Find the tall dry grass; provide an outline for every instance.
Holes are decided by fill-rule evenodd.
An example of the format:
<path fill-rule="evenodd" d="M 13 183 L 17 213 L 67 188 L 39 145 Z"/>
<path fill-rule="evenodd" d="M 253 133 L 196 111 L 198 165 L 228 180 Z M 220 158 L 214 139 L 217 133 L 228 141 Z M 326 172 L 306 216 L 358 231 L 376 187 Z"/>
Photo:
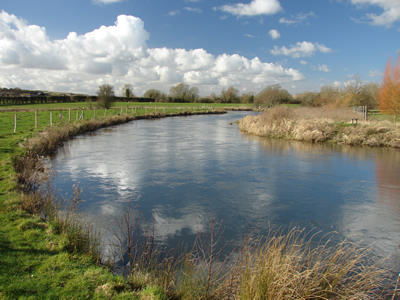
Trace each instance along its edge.
<path fill-rule="evenodd" d="M 388 273 L 380 266 L 371 262 L 369 248 L 363 248 L 358 244 L 346 240 L 336 245 L 331 245 L 330 239 L 324 242 L 320 239 L 315 246 L 312 240 L 317 237 L 311 236 L 302 230 L 292 229 L 286 233 L 279 231 L 273 233 L 264 241 L 257 239 L 247 248 L 242 256 L 244 261 L 240 265 L 241 270 L 240 285 L 236 296 L 241 299 L 384 299 L 390 292 L 384 288 Z"/>
<path fill-rule="evenodd" d="M 327 142 L 342 144 L 353 145 L 379 146 L 400 148 L 400 129 L 389 122 L 385 121 L 360 121 L 360 116 L 349 110 L 345 109 L 309 108 L 298 108 L 277 107 L 269 109 L 259 116 L 247 116 L 238 122 L 239 129 L 244 132 L 255 135 L 276 138 L 288 139 L 318 143 Z M 352 124 L 351 119 L 359 119 L 358 124 Z"/>
<path fill-rule="evenodd" d="M 329 237 L 325 236 L 318 240 L 317 235 L 293 228 L 286 232 L 282 230 L 271 231 L 267 237 L 248 237 L 236 255 L 229 256 L 230 260 L 224 260 L 217 262 L 215 256 L 211 255 L 204 257 L 202 251 L 193 250 L 184 257 L 175 293 L 181 299 L 320 299 L 386 299 L 397 296 L 397 289 L 394 285 L 388 286 L 388 278 L 393 279 L 390 273 L 379 264 L 372 262 L 370 250 L 348 240 L 336 244 L 331 239 L 333 235 Z M 208 268 L 211 268 L 213 276 L 211 282 L 208 282 L 209 276 Z"/>

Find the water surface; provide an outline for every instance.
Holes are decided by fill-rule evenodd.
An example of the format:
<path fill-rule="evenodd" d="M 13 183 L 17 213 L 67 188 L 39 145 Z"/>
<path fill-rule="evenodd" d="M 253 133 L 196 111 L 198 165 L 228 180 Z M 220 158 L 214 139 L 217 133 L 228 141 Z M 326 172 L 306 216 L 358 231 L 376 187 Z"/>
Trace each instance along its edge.
<path fill-rule="evenodd" d="M 325 232 L 337 231 L 339 239 L 351 235 L 353 240 L 361 240 L 368 244 L 373 243 L 374 254 L 379 257 L 398 253 L 400 241 L 400 151 L 393 149 L 356 148 L 347 146 L 319 145 L 290 141 L 273 140 L 249 136 L 240 132 L 232 123 L 250 112 L 231 112 L 224 115 L 207 115 L 146 120 L 141 120 L 80 136 L 66 143 L 50 161 L 57 175 L 54 179 L 54 185 L 65 198 L 73 198 L 72 185 L 79 183 L 84 201 L 80 208 L 103 228 L 112 227 L 116 220 L 120 219 L 129 204 L 144 215 L 149 223 L 154 218 L 158 240 L 171 248 L 182 242 L 192 242 L 197 232 L 204 232 L 215 208 L 217 218 L 223 222 L 225 228 L 224 239 L 232 245 L 255 228 L 266 232 L 270 225 L 287 227 L 294 226 Z"/>

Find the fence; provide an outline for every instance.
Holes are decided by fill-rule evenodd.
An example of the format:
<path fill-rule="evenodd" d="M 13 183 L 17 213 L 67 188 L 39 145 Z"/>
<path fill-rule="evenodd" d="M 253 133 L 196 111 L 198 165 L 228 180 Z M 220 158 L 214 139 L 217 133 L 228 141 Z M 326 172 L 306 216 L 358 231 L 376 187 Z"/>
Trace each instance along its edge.
<path fill-rule="evenodd" d="M 368 107 L 366 106 L 353 106 L 355 107 L 351 107 L 351 110 L 363 116 L 363 118 L 366 122 L 368 119 Z"/>
<path fill-rule="evenodd" d="M 74 95 L 72 96 L 26 96 L 22 97 L 18 96 L 0 96 L 0 105 L 14 105 L 37 104 L 63 103 L 91 102 L 97 102 L 97 96 Z M 114 97 L 115 102 L 146 102 L 150 103 L 155 102 L 155 99 L 150 98 L 138 97 L 133 98 L 119 97 Z"/>
<path fill-rule="evenodd" d="M 164 115 L 183 112 L 184 111 L 204 111 L 215 110 L 214 106 L 177 107 L 144 106 L 139 106 L 129 107 L 128 105 L 125 107 L 119 107 L 108 109 L 74 109 L 42 110 L 28 111 L 6 112 L 1 112 L 1 115 L 8 125 L 0 123 L 0 131 L 5 127 L 8 132 L 11 128 L 11 122 L 13 122 L 14 133 L 16 133 L 19 128 L 23 128 L 25 130 L 28 128 L 32 128 L 36 129 L 66 123 L 83 121 L 84 120 L 99 119 L 112 116 L 126 114 L 138 116 L 153 114 L 164 114 Z"/>

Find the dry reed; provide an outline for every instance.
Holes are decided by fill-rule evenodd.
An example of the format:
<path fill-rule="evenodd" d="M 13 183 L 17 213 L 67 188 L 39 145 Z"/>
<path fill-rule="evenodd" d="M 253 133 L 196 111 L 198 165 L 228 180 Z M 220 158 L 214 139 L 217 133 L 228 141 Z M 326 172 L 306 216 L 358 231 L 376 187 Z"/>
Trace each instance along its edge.
<path fill-rule="evenodd" d="M 267 137 L 287 139 L 319 143 L 326 142 L 351 145 L 380 146 L 400 148 L 400 129 L 389 122 L 385 121 L 375 121 L 371 122 L 363 121 L 359 121 L 358 124 L 351 124 L 351 120 L 360 117 L 351 111 L 344 109 L 301 108 L 277 107 L 268 110 L 259 116 L 247 116 L 238 122 L 239 129 L 244 132 L 255 135 Z"/>

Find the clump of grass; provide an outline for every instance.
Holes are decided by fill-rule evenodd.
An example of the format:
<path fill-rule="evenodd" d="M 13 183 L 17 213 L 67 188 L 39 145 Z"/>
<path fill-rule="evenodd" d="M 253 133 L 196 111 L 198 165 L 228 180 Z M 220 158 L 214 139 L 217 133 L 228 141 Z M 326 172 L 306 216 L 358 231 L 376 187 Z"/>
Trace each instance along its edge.
<path fill-rule="evenodd" d="M 236 295 L 241 299 L 372 299 L 381 299 L 385 298 L 387 291 L 383 290 L 388 275 L 386 271 L 378 265 L 371 262 L 369 258 L 370 252 L 368 248 L 363 248 L 358 244 L 346 240 L 334 246 L 330 246 L 330 239 L 326 242 L 319 242 L 317 246 L 313 245 L 313 237 L 309 237 L 305 232 L 294 228 L 285 234 L 281 231 L 274 232 L 266 240 L 255 239 L 242 255 L 243 261 L 240 262 L 240 285 Z"/>

